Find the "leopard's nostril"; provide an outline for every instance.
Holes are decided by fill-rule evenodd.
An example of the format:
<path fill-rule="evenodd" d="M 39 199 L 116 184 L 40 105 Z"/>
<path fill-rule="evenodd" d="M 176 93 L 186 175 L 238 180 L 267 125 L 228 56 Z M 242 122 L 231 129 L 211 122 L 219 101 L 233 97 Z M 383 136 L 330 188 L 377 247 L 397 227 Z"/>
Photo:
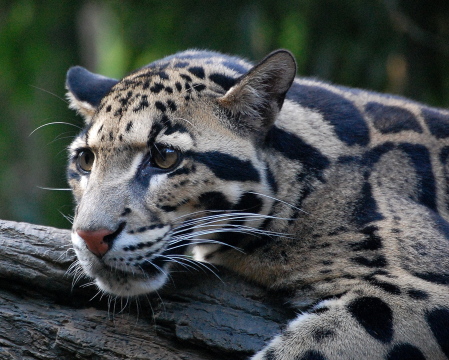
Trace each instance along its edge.
<path fill-rule="evenodd" d="M 112 231 L 108 229 L 99 229 L 94 231 L 86 230 L 76 230 L 77 234 L 84 240 L 88 249 L 99 258 L 103 257 L 107 253 L 111 247 L 114 240 L 120 233 L 124 228 L 127 223 L 123 222 L 119 226 L 116 231 Z"/>

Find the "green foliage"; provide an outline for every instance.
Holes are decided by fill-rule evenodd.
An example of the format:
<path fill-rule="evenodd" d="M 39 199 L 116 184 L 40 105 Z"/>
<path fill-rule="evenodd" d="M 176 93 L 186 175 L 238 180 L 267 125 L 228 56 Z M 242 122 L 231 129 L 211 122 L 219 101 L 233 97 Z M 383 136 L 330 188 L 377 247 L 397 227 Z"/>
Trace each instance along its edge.
<path fill-rule="evenodd" d="M 210 49 L 243 56 L 255 61 L 279 47 L 290 49 L 297 57 L 299 75 L 317 77 L 344 85 L 398 93 L 439 106 L 449 105 L 449 41 L 449 1 L 438 0 L 431 3 L 411 1 L 313 0 L 255 0 L 248 2 L 239 0 L 219 1 L 202 0 L 194 1 L 96 1 L 18 0 L 0 3 L 0 155 L 0 218 L 26 221 L 64 227 L 71 225 L 61 214 L 72 214 L 72 200 L 69 192 L 44 190 L 38 187 L 67 188 L 65 177 L 66 147 L 81 125 L 81 119 L 68 109 L 64 97 L 65 73 L 70 66 L 78 64 L 108 76 L 119 78 L 134 69 L 166 55 L 192 47 Z M 52 122 L 66 122 L 70 125 L 58 124 L 39 127 Z"/>

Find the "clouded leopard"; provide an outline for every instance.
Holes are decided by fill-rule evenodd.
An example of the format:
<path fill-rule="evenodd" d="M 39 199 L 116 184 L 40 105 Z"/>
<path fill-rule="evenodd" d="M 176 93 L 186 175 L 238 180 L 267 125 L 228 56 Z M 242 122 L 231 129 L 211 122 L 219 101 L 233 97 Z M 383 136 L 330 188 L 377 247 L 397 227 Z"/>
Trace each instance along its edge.
<path fill-rule="evenodd" d="M 295 60 L 287 50 L 276 50 L 255 66 L 239 58 L 212 52 L 189 50 L 156 61 L 119 80 L 92 74 L 80 66 L 69 69 L 66 84 L 72 107 L 84 116 L 86 126 L 70 147 L 68 177 L 77 204 L 72 233 L 73 245 L 83 269 L 103 291 L 124 297 L 151 292 L 163 286 L 174 263 L 198 261 L 222 265 L 274 291 L 285 291 L 291 294 L 290 302 L 304 309 L 284 330 L 252 358 L 256 360 L 391 359 L 447 359 L 449 354 L 449 111 L 433 108 L 399 97 L 331 85 L 320 81 L 297 78 Z"/>

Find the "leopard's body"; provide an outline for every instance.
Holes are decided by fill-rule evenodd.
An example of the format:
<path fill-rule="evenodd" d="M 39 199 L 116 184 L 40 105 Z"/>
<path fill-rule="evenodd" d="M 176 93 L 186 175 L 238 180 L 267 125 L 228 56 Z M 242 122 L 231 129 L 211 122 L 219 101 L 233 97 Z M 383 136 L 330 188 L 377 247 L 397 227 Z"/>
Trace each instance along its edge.
<path fill-rule="evenodd" d="M 78 258 L 86 273 L 106 292 L 126 296 L 150 292 L 164 285 L 173 262 L 195 265 L 185 252 L 192 250 L 198 261 L 222 265 L 270 289 L 286 291 L 293 306 L 303 309 L 301 314 L 252 359 L 256 360 L 357 359 L 449 359 L 449 111 L 431 108 L 403 98 L 335 86 L 314 80 L 295 78 L 295 62 L 287 51 L 277 51 L 254 67 L 244 60 L 211 52 L 187 51 L 155 62 L 118 81 L 94 75 L 79 67 L 69 70 L 67 84 L 72 106 L 86 117 L 86 128 L 72 143 L 68 177 L 77 202 L 72 238 Z"/>

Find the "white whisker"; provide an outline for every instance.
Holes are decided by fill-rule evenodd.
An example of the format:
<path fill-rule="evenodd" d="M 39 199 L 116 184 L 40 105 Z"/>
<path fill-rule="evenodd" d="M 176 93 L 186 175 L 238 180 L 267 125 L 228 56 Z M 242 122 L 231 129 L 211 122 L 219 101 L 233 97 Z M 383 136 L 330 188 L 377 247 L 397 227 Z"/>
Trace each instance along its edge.
<path fill-rule="evenodd" d="M 250 193 L 251 193 L 256 195 L 265 197 L 284 204 L 298 211 L 308 214 L 307 212 L 287 202 L 271 196 L 264 194 L 256 192 L 250 191 L 247 192 Z"/>
<path fill-rule="evenodd" d="M 37 186 L 36 187 L 43 190 L 58 191 L 71 191 L 71 189 L 69 188 L 53 188 Z"/>
<path fill-rule="evenodd" d="M 69 102 L 65 99 L 47 90 L 34 85 L 28 85 L 34 88 L 49 94 L 63 101 L 64 103 L 69 104 Z"/>
<path fill-rule="evenodd" d="M 193 127 L 194 127 L 193 123 L 186 119 L 179 117 L 175 117 L 172 119 L 177 120 L 181 120 L 186 122 L 192 126 Z"/>
<path fill-rule="evenodd" d="M 224 281 L 221 278 L 215 271 L 211 269 L 211 267 L 215 268 L 216 267 L 212 264 L 206 263 L 194 260 L 194 259 L 189 256 L 185 255 L 170 255 L 165 257 L 181 265 L 182 266 L 186 266 L 181 262 L 188 262 L 192 266 L 188 266 L 197 270 L 208 271 L 210 272 L 222 282 Z"/>
<path fill-rule="evenodd" d="M 40 129 L 49 125 L 61 124 L 68 125 L 75 127 L 81 130 L 82 128 L 80 126 L 66 122 L 51 122 L 42 125 L 38 127 L 29 134 L 30 137 L 34 132 L 35 132 Z"/>
<path fill-rule="evenodd" d="M 206 244 L 216 244 L 220 245 L 227 246 L 237 251 L 244 253 L 244 251 L 240 248 L 234 246 L 217 240 L 209 239 L 201 239 L 193 238 L 195 239 L 190 239 L 190 240 L 189 244 L 183 244 L 175 246 L 171 246 L 175 244 L 170 244 L 167 248 L 167 250 L 171 250 L 191 245 Z"/>

